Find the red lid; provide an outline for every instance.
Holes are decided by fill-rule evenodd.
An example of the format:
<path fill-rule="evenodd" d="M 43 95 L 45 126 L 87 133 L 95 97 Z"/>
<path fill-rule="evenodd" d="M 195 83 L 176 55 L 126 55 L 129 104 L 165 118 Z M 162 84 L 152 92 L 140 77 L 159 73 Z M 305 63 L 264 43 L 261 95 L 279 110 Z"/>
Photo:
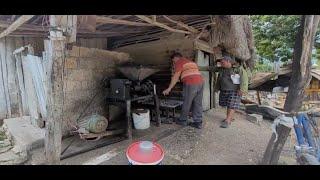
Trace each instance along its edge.
<path fill-rule="evenodd" d="M 141 147 L 143 141 L 139 141 L 139 142 L 132 143 L 128 148 L 126 154 L 129 159 L 138 163 L 146 164 L 158 162 L 162 160 L 164 156 L 164 152 L 162 148 L 159 144 L 153 142 L 152 144 L 153 146 L 151 150 L 149 151 L 143 150 Z"/>

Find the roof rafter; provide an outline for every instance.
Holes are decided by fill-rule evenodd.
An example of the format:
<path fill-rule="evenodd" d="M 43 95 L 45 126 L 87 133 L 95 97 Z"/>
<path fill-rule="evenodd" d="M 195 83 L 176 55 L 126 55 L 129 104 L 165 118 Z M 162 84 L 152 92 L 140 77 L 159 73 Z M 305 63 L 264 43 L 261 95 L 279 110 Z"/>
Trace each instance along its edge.
<path fill-rule="evenodd" d="M 142 23 L 138 22 L 130 21 L 119 19 L 115 19 L 107 17 L 102 16 L 98 16 L 96 17 L 96 21 L 97 23 L 106 24 L 115 24 L 122 25 L 139 26 L 153 26 L 153 25 L 146 23 Z"/>
<path fill-rule="evenodd" d="M 164 18 L 171 22 L 176 24 L 181 27 L 184 28 L 189 31 L 193 33 L 198 33 L 199 31 L 193 27 L 183 23 L 179 21 L 176 21 L 172 19 L 165 15 L 163 15 Z"/>
<path fill-rule="evenodd" d="M 172 32 L 175 32 L 187 34 L 191 34 L 191 32 L 177 29 L 175 29 L 166 25 L 153 20 L 152 19 L 147 17 L 148 16 L 141 15 L 137 15 L 135 16 L 155 26 L 157 26 L 163 28 Z"/>
<path fill-rule="evenodd" d="M 15 21 L 5 30 L 2 33 L 1 31 L 0 38 L 2 38 L 6 36 L 17 29 L 18 28 L 23 24 L 29 20 L 33 17 L 35 16 L 33 15 L 23 15 L 21 16 Z"/>

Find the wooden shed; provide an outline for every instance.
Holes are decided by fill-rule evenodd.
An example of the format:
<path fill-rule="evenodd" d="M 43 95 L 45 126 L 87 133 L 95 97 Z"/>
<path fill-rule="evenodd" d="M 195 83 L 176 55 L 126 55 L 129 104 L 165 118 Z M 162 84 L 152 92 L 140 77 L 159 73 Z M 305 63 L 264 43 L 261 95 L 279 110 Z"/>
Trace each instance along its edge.
<path fill-rule="evenodd" d="M 320 70 L 318 69 L 312 69 L 311 72 L 312 78 L 309 86 L 305 89 L 306 95 L 305 99 L 307 100 L 305 101 L 316 101 L 320 102 Z"/>
<path fill-rule="evenodd" d="M 177 51 L 197 62 L 205 79 L 205 89 L 203 102 L 205 111 L 214 107 L 214 73 L 210 72 L 209 67 L 214 65 L 214 60 L 221 52 L 215 51 L 215 47 L 221 47 L 227 52 L 243 61 L 247 61 L 251 68 L 255 64 L 255 52 L 250 22 L 247 16 L 231 15 L 172 15 L 168 16 L 162 15 L 67 15 L 0 15 L 0 55 L 1 59 L 0 68 L 0 99 L 5 100 L 0 102 L 0 119 L 30 115 L 34 120 L 34 125 L 46 128 L 46 150 L 48 162 L 53 163 L 59 160 L 62 135 L 66 135 L 73 128 L 75 121 L 84 107 L 100 88 L 102 78 L 117 76 L 116 66 L 131 61 L 139 64 L 156 66 L 162 70 L 150 78 L 157 84 L 157 92 L 161 92 L 168 84 L 172 73 L 172 65 L 168 58 L 172 52 Z M 105 105 L 97 103 L 90 111 L 105 114 Z M 179 95 L 179 85 L 176 90 Z"/>

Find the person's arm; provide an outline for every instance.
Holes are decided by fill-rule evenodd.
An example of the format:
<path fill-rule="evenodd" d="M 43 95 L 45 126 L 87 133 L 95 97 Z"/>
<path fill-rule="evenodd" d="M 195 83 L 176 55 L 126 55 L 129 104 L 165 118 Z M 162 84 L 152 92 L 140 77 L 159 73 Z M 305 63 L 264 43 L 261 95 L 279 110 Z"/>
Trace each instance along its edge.
<path fill-rule="evenodd" d="M 180 70 L 179 72 L 177 72 L 172 76 L 171 81 L 169 87 L 165 90 L 163 92 L 164 95 L 168 95 L 173 87 L 174 87 L 179 80 L 179 79 L 181 72 Z"/>

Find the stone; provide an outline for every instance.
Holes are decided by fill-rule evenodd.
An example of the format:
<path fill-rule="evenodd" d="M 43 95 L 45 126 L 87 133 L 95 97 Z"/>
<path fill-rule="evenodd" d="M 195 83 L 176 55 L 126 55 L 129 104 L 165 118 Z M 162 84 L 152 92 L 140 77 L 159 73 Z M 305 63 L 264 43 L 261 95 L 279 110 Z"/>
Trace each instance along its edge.
<path fill-rule="evenodd" d="M 9 138 L 14 145 L 15 148 L 22 149 L 18 152 L 28 151 L 32 149 L 44 146 L 44 144 L 45 130 L 34 126 L 31 124 L 31 120 L 30 116 L 22 116 L 24 117 L 5 119 L 4 121 L 4 125 L 6 128 L 6 130 L 10 137 Z"/>
<path fill-rule="evenodd" d="M 258 114 L 247 114 L 247 115 L 246 119 L 251 122 L 256 123 L 259 125 L 260 125 L 260 124 L 263 120 L 263 116 Z"/>
<path fill-rule="evenodd" d="M 88 88 L 88 82 L 90 81 L 82 81 L 81 84 L 81 89 L 83 90 L 87 90 Z"/>
<path fill-rule="evenodd" d="M 28 157 L 26 153 L 27 152 L 21 152 L 17 153 L 17 152 L 10 150 L 12 151 L 8 151 L 4 153 L 0 153 L 0 165 L 18 165 L 24 163 L 26 160 L 27 162 Z"/>
<path fill-rule="evenodd" d="M 67 84 L 66 88 L 65 88 L 67 92 L 79 90 L 82 88 L 82 85 L 80 81 L 68 81 Z"/>
<path fill-rule="evenodd" d="M 80 56 L 81 57 L 88 57 L 91 53 L 91 52 L 90 48 L 80 47 L 79 46 Z"/>
<path fill-rule="evenodd" d="M 69 77 L 67 77 L 68 80 L 81 81 L 85 80 L 85 77 L 83 73 L 83 70 L 75 69 L 77 70 L 72 70 L 69 75 Z"/>
<path fill-rule="evenodd" d="M 87 60 L 90 58 L 79 58 L 79 68 L 82 69 L 89 69 L 89 67 L 91 63 L 92 62 Z"/>
<path fill-rule="evenodd" d="M 67 58 L 65 61 L 65 67 L 68 69 L 76 69 L 77 67 L 77 59 L 73 57 L 69 57 L 71 58 Z"/>
<path fill-rule="evenodd" d="M 9 139 L 3 139 L 5 140 L 1 140 L 0 143 L 0 153 L 6 152 L 7 151 L 11 149 L 12 148 L 11 141 L 10 143 Z"/>
<path fill-rule="evenodd" d="M 90 81 L 91 79 L 92 81 L 93 75 L 93 74 L 91 70 L 82 70 L 83 79 L 81 79 L 81 81 L 86 80 Z"/>
<path fill-rule="evenodd" d="M 69 56 L 75 57 L 79 57 L 80 55 L 80 48 L 76 46 L 74 46 L 73 45 L 72 50 L 69 51 Z"/>

